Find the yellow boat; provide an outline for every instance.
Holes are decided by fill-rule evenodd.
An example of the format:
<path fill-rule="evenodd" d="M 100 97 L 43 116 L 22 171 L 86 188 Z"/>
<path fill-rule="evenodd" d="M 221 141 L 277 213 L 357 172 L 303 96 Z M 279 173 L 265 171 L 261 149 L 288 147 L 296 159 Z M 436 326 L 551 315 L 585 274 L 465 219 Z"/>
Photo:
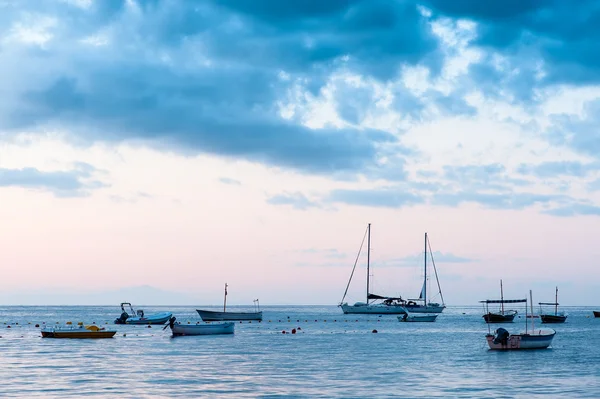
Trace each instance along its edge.
<path fill-rule="evenodd" d="M 78 327 L 46 327 L 41 330 L 42 336 L 44 338 L 63 338 L 86 339 L 111 338 L 116 334 L 117 330 L 109 330 L 93 325 L 82 326 L 82 325 Z"/>

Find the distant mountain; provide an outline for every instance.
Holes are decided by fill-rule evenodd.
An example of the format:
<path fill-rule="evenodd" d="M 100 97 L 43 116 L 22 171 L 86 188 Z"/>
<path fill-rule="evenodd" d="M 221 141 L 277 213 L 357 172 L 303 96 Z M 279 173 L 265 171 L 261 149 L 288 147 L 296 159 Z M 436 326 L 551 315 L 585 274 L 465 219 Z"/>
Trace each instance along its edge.
<path fill-rule="evenodd" d="M 5 305 L 117 305 L 123 302 L 130 302 L 138 306 L 143 305 L 190 305 L 196 303 L 197 299 L 188 294 L 163 290 L 158 288 L 146 285 L 120 288 L 107 291 L 94 291 L 69 288 L 52 288 L 32 290 L 31 291 L 23 290 L 11 292 L 4 291 L 0 293 L 0 304 Z"/>

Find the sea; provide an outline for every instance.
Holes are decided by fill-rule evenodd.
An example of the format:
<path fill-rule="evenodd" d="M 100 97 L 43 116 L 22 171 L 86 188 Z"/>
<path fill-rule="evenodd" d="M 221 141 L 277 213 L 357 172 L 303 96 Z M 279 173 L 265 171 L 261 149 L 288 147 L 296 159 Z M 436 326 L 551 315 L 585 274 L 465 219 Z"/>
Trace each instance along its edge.
<path fill-rule="evenodd" d="M 594 318 L 590 307 L 562 307 L 569 316 L 565 324 L 540 326 L 555 329 L 557 333 L 550 349 L 499 352 L 488 350 L 484 334 L 501 325 L 487 325 L 483 320 L 481 307 L 448 307 L 434 323 L 402 323 L 393 315 L 344 315 L 338 306 L 264 306 L 262 322 L 236 322 L 234 335 L 171 337 L 170 328 L 112 324 L 121 312 L 118 306 L 5 306 L 0 308 L 0 397 L 42 398 L 89 397 L 124 398 L 403 398 L 600 398 L 600 318 Z M 64 325 L 69 322 L 99 325 L 117 329 L 117 334 L 112 339 L 82 340 L 41 338 L 40 328 L 46 325 Z M 200 320 L 194 306 L 148 307 L 142 307 L 146 313 L 170 311 L 183 323 L 197 324 Z M 521 313 L 513 322 L 501 326 L 512 332 L 524 331 L 527 318 Z M 232 307 L 228 310 L 249 311 L 253 308 Z M 539 319 L 533 318 L 536 328 L 540 327 Z"/>

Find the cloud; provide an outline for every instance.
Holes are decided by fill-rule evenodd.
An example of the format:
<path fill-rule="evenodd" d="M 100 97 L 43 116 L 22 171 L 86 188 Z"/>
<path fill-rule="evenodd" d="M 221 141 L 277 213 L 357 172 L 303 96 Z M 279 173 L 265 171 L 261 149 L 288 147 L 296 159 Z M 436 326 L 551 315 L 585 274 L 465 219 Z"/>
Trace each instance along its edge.
<path fill-rule="evenodd" d="M 382 262 L 378 262 L 378 266 L 394 266 L 398 267 L 407 266 L 412 266 L 424 263 L 424 257 L 423 253 L 422 253 L 399 258 L 389 259 Z M 433 251 L 433 260 L 437 263 L 469 263 L 475 261 L 475 259 L 465 258 L 467 257 L 462 257 L 449 253 L 443 253 L 439 251 Z M 428 259 L 430 255 L 428 252 Z"/>
<path fill-rule="evenodd" d="M 545 1 L 541 0 L 512 0 L 500 2 L 481 2 L 466 0 L 449 1 L 441 0 L 425 0 L 424 5 L 434 11 L 434 18 L 442 16 L 473 21 L 477 23 L 477 37 L 474 44 L 483 48 L 489 49 L 505 57 L 507 65 L 513 73 L 503 76 L 513 76 L 513 90 L 519 91 L 517 81 L 522 83 L 521 94 L 536 84 L 570 83 L 575 84 L 597 82 L 600 78 L 600 61 L 593 50 L 600 37 L 596 22 L 599 12 L 596 1 L 590 0 L 583 0 L 577 3 L 577 7 L 573 7 L 571 3 L 558 0 Z M 497 79 L 497 74 L 491 73 L 486 76 L 480 75 L 484 80 L 500 83 Z"/>
<path fill-rule="evenodd" d="M 310 200 L 304 195 L 298 192 L 288 193 L 279 194 L 272 196 L 267 199 L 267 203 L 274 205 L 287 205 L 291 206 L 296 209 L 302 210 L 306 210 L 310 208 L 319 207 L 318 204 Z"/>
<path fill-rule="evenodd" d="M 241 185 L 241 182 L 238 180 L 226 177 L 221 177 L 220 179 L 219 177 L 219 182 L 229 185 Z"/>
<path fill-rule="evenodd" d="M 397 208 L 423 203 L 424 199 L 419 196 L 406 191 L 398 187 L 382 187 L 384 188 L 366 189 L 340 189 L 332 190 L 327 196 L 325 200 L 334 203 L 342 203 L 352 205 L 380 207 Z"/>
<path fill-rule="evenodd" d="M 41 171 L 35 168 L 10 169 L 4 168 L 0 168 L 0 187 L 19 187 L 29 189 L 47 191 L 51 192 L 58 197 L 76 197 L 88 195 L 91 190 L 106 187 L 104 183 L 92 179 L 92 175 L 95 170 L 91 165 L 83 163 L 77 163 L 74 169 L 66 171 Z"/>
<path fill-rule="evenodd" d="M 579 216 L 583 215 L 590 216 L 600 216 L 600 206 L 590 204 L 582 203 L 574 203 L 570 204 L 545 211 L 544 213 L 554 216 L 565 217 Z"/>
<path fill-rule="evenodd" d="M 568 176 L 583 177 L 591 172 L 600 170 L 600 162 L 588 163 L 584 163 L 576 161 L 553 161 L 551 162 L 544 162 L 536 165 L 528 164 L 521 164 L 517 171 L 522 174 L 534 175 L 541 178 L 550 178 L 560 176 Z"/>
<path fill-rule="evenodd" d="M 52 17 L 53 23 L 43 25 L 43 43 L 24 41 L 22 36 L 8 36 L 0 54 L 0 73 L 5 77 L 0 84 L 0 129 L 15 132 L 48 129 L 64 131 L 90 141 L 138 141 L 183 152 L 208 153 L 288 168 L 305 173 L 328 174 L 336 172 L 355 173 L 375 163 L 385 147 L 398 141 L 396 136 L 378 129 L 357 128 L 348 125 L 307 128 L 304 115 L 283 118 L 278 104 L 295 85 L 318 91 L 334 71 L 345 69 L 386 79 L 398 74 L 399 66 L 423 62 L 437 52 L 437 39 L 414 3 L 333 0 L 329 6 L 317 1 L 285 3 L 261 0 L 256 2 L 156 2 L 128 1 L 94 2 L 84 6 L 76 2 L 19 2 L 3 9 L 1 36 L 18 28 L 28 32 L 39 27 L 41 19 Z"/>

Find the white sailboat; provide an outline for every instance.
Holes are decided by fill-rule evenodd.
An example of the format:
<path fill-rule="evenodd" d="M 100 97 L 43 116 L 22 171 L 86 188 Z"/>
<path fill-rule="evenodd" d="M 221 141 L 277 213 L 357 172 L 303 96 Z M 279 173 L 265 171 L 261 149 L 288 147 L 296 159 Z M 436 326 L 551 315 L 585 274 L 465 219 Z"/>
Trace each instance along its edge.
<path fill-rule="evenodd" d="M 424 279 L 419 298 L 415 299 L 409 299 L 405 305 L 406 310 L 410 313 L 442 313 L 446 306 L 445 305 L 438 277 L 434 259 L 427 233 L 425 233 L 424 270 Z M 431 263 L 432 263 L 438 289 L 438 294 L 442 302 L 441 304 L 439 303 L 431 302 L 428 297 L 428 292 L 427 287 L 428 277 L 427 273 L 428 269 L 428 260 L 427 253 L 430 252 Z"/>
<path fill-rule="evenodd" d="M 344 314 L 404 314 L 406 311 L 403 306 L 403 299 L 400 297 L 388 297 L 374 294 L 370 292 L 370 253 L 371 231 L 371 225 L 369 222 L 365 235 L 367 239 L 367 269 L 366 292 L 366 302 L 356 302 L 353 306 L 344 301 L 354 274 L 356 267 L 365 240 L 364 236 L 349 280 L 342 300 L 339 305 L 341 307 Z"/>

